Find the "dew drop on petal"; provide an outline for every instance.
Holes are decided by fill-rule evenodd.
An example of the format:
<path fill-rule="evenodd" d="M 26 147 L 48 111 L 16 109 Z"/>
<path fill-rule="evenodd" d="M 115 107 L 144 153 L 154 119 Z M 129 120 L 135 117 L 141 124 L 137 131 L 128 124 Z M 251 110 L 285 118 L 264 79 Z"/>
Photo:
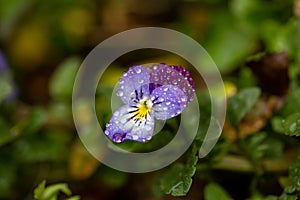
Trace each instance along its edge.
<path fill-rule="evenodd" d="M 117 110 L 114 114 L 115 116 L 119 116 L 120 112 L 118 111 Z"/>
<path fill-rule="evenodd" d="M 132 139 L 135 140 L 137 140 L 139 138 L 138 135 L 132 135 Z"/>
<path fill-rule="evenodd" d="M 168 91 L 168 90 L 167 86 L 165 89 L 164 87 L 164 91 Z"/>
<path fill-rule="evenodd" d="M 145 128 L 148 132 L 149 130 L 150 132 L 151 128 L 150 126 L 146 126 Z"/>
<path fill-rule="evenodd" d="M 171 104 L 171 102 L 169 101 L 167 102 L 166 103 L 167 106 Z"/>
<path fill-rule="evenodd" d="M 147 137 L 146 135 L 146 140 L 150 140 L 152 137 L 152 135 L 148 135 Z"/>
<path fill-rule="evenodd" d="M 117 143 L 120 143 L 124 141 L 124 140 L 123 136 L 119 133 L 115 133 L 117 134 L 114 134 L 112 140 Z"/>
<path fill-rule="evenodd" d="M 137 74 L 141 73 L 141 69 L 139 68 L 138 68 L 135 70 Z"/>
<path fill-rule="evenodd" d="M 121 91 L 120 91 L 116 94 L 121 97 L 125 94 Z"/>
<path fill-rule="evenodd" d="M 105 130 L 104 134 L 105 133 L 107 135 L 109 135 L 109 131 Z"/>

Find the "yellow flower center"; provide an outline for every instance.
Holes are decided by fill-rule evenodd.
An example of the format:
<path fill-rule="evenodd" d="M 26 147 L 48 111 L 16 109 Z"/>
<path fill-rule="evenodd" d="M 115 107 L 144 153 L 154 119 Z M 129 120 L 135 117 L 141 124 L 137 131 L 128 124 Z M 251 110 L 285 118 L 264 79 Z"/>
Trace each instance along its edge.
<path fill-rule="evenodd" d="M 152 102 L 147 99 L 142 99 L 144 100 L 141 100 L 135 113 L 134 112 L 135 118 L 142 119 L 140 118 L 144 118 L 150 113 L 152 106 Z"/>

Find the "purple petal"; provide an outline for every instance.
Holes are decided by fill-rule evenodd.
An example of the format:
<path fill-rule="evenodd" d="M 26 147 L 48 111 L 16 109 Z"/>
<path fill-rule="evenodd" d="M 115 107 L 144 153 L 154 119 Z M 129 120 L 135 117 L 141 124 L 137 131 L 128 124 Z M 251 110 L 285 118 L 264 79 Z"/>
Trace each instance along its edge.
<path fill-rule="evenodd" d="M 188 71 L 184 68 L 180 66 L 169 66 L 172 68 L 176 70 L 182 75 L 185 77 L 185 78 L 189 83 L 194 90 L 195 86 L 194 88 L 194 82 L 189 71 Z"/>
<path fill-rule="evenodd" d="M 169 66 L 165 64 L 154 64 L 148 69 L 150 76 L 150 83 L 153 83 L 159 85 L 172 85 L 176 86 L 184 92 L 187 97 L 188 102 L 192 101 L 194 97 L 194 92 L 195 92 L 193 79 L 192 78 L 189 72 L 185 69 L 179 66 Z"/>
<path fill-rule="evenodd" d="M 148 117 L 144 118 L 140 118 L 140 119 L 134 117 L 135 113 L 136 107 L 131 106 L 127 105 L 124 105 L 115 111 L 110 121 L 106 126 L 105 134 L 111 139 L 115 142 L 119 143 L 124 141 L 125 140 L 133 140 L 141 142 L 144 142 L 150 140 L 152 136 L 154 129 L 154 118 L 153 118 L 151 113 L 146 116 Z"/>
<path fill-rule="evenodd" d="M 180 114 L 184 109 L 187 103 L 187 97 L 182 90 L 175 86 L 169 85 L 165 85 L 155 89 L 152 93 L 150 97 L 153 103 L 153 108 L 155 113 L 155 117 L 156 119 L 165 120 L 176 116 Z"/>
<path fill-rule="evenodd" d="M 125 104 L 128 104 L 131 100 L 136 98 L 136 95 L 137 91 L 140 95 L 141 93 L 144 95 L 149 95 L 149 86 L 148 88 L 149 82 L 149 75 L 146 69 L 140 66 L 134 66 L 130 68 L 129 69 L 129 70 L 122 75 L 124 76 L 120 79 L 118 92 L 117 94 Z"/>

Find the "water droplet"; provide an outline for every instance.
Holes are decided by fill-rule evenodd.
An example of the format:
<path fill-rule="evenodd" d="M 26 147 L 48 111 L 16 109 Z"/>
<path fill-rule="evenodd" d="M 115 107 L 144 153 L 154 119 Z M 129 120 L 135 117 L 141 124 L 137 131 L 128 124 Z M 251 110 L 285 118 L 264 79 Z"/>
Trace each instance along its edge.
<path fill-rule="evenodd" d="M 181 99 L 182 102 L 185 102 L 186 100 L 185 96 L 184 98 L 183 96 Z"/>
<path fill-rule="evenodd" d="M 148 132 L 149 131 L 152 129 L 150 126 L 145 126 L 145 128 Z"/>
<path fill-rule="evenodd" d="M 292 193 L 297 189 L 293 186 L 288 186 L 285 188 L 285 192 L 290 193 Z"/>
<path fill-rule="evenodd" d="M 171 102 L 169 101 L 167 102 L 166 103 L 167 106 L 171 104 Z"/>
<path fill-rule="evenodd" d="M 124 94 L 122 91 L 120 91 L 116 94 L 118 94 L 118 96 L 122 97 Z"/>
<path fill-rule="evenodd" d="M 290 131 L 293 132 L 295 132 L 297 128 L 297 123 L 292 123 L 290 127 Z"/>
<path fill-rule="evenodd" d="M 152 135 L 147 135 L 146 138 L 146 140 L 150 140 L 152 137 Z"/>
<path fill-rule="evenodd" d="M 104 134 L 105 133 L 107 135 L 109 135 L 109 131 L 105 130 Z"/>
<path fill-rule="evenodd" d="M 135 70 L 137 74 L 141 73 L 141 69 L 139 68 L 138 68 Z"/>
<path fill-rule="evenodd" d="M 145 80 L 141 79 L 140 78 L 139 83 L 144 83 L 144 81 Z"/>
<path fill-rule="evenodd" d="M 168 91 L 169 88 L 164 88 L 164 91 Z"/>
<path fill-rule="evenodd" d="M 123 142 L 124 140 L 124 139 L 120 133 L 116 133 L 116 135 L 115 133 L 112 139 L 114 142 L 119 143 Z"/>
<path fill-rule="evenodd" d="M 155 70 L 157 70 L 158 66 L 156 65 L 154 65 L 153 68 Z"/>
<path fill-rule="evenodd" d="M 125 77 L 129 74 L 126 73 L 124 73 L 123 76 Z"/>
<path fill-rule="evenodd" d="M 166 107 L 163 108 L 164 112 L 165 111 L 169 109 Z"/>
<path fill-rule="evenodd" d="M 120 80 L 119 83 L 119 84 L 123 84 L 124 82 L 124 80 Z"/>
<path fill-rule="evenodd" d="M 132 135 L 132 139 L 135 140 L 136 140 L 140 137 L 137 135 Z"/>

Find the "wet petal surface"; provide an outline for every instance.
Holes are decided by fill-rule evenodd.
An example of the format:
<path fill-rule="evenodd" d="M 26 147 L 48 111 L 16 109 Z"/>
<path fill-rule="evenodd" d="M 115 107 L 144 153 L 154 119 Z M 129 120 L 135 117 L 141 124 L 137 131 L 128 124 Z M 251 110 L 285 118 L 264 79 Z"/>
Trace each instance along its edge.
<path fill-rule="evenodd" d="M 154 64 L 148 69 L 150 76 L 150 83 L 152 83 L 158 85 L 171 85 L 176 86 L 184 92 L 187 97 L 188 102 L 192 101 L 194 97 L 194 92 L 195 92 L 193 79 L 188 71 L 180 66 L 169 66 L 165 64 Z"/>
<path fill-rule="evenodd" d="M 161 120 L 165 120 L 174 117 L 178 115 L 182 112 L 185 107 L 187 103 L 187 97 L 182 90 L 175 86 L 169 85 L 165 85 L 160 87 L 159 87 L 154 90 L 153 91 L 150 97 L 151 101 L 152 99 L 154 114 L 155 112 L 155 118 Z"/>
<path fill-rule="evenodd" d="M 136 98 L 136 93 L 137 91 L 147 95 L 149 94 L 149 75 L 146 69 L 140 66 L 133 66 L 126 72 L 123 75 L 119 82 L 119 86 L 117 95 L 119 96 L 122 101 L 126 104 L 128 104 L 131 100 Z M 142 87 L 142 92 L 141 90 Z"/>
<path fill-rule="evenodd" d="M 137 141 L 144 142 L 151 139 L 153 133 L 154 127 L 154 119 L 151 113 L 147 113 L 147 115 L 143 116 L 139 115 L 140 113 L 140 109 L 137 105 L 135 106 L 124 105 L 115 111 L 110 121 L 106 126 L 105 134 L 115 142 L 119 143 L 125 140 L 133 140 Z"/>

